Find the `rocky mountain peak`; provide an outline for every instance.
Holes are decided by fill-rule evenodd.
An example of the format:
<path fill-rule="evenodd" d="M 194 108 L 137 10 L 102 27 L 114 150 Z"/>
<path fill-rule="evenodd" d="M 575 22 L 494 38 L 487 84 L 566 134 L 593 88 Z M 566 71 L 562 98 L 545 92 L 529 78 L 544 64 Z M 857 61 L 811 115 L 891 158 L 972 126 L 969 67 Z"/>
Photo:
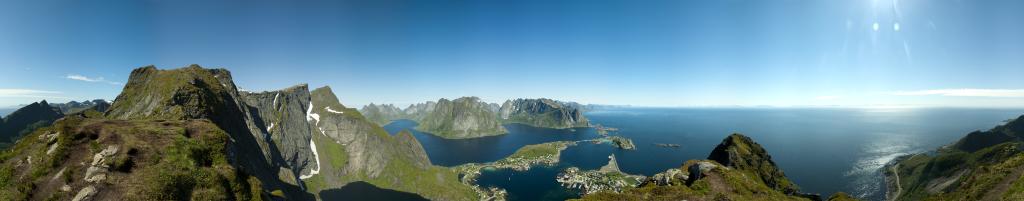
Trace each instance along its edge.
<path fill-rule="evenodd" d="M 512 123 L 521 123 L 529 125 L 541 127 L 559 128 L 585 127 L 589 126 L 589 121 L 583 114 L 582 109 L 565 105 L 555 100 L 544 98 L 538 99 L 518 99 L 506 101 L 500 108 L 498 113 L 499 117 L 504 121 Z"/>
<path fill-rule="evenodd" d="M 183 119 L 197 119 L 208 118 L 217 122 L 219 116 L 230 115 L 225 113 L 231 111 L 238 112 L 239 105 L 234 98 L 237 94 L 229 72 L 223 69 L 204 69 L 195 64 L 189 67 L 167 70 L 159 70 L 152 66 L 147 66 L 133 70 L 125 87 L 107 113 L 108 117 L 119 119 L 150 118 Z"/>
<path fill-rule="evenodd" d="M 291 175 L 304 169 L 304 157 L 293 157 L 301 152 L 283 153 L 269 135 L 258 106 L 246 105 L 244 96 L 239 93 L 233 82 L 230 72 L 224 69 L 205 69 L 198 65 L 175 69 L 161 70 L 153 66 L 142 67 L 133 70 L 121 94 L 119 94 L 105 116 L 112 119 L 131 120 L 149 119 L 178 120 L 207 119 L 228 133 L 231 140 L 227 152 L 233 165 L 259 178 L 267 188 L 282 189 L 292 195 L 297 195 L 298 186 L 293 185 L 294 181 L 287 181 L 289 177 L 279 175 Z M 299 167 L 291 173 L 282 173 L 283 169 Z M 293 154 L 285 158 L 282 154 Z"/>
<path fill-rule="evenodd" d="M 423 114 L 410 114 L 420 123 L 417 129 L 431 133 L 442 137 L 455 139 L 470 138 L 503 134 L 507 132 L 495 114 L 486 103 L 482 102 L 476 97 L 462 97 L 450 101 L 446 99 L 440 99 L 433 108 L 422 112 Z"/>
<path fill-rule="evenodd" d="M 39 127 L 44 126 L 63 116 L 63 114 L 60 109 L 49 105 L 45 99 L 25 106 L 16 110 L 1 120 L 0 121 L 0 142 L 12 142 L 24 135 Z"/>
<path fill-rule="evenodd" d="M 707 158 L 728 167 L 751 172 L 757 175 L 768 187 L 785 192 L 788 194 L 795 193 L 800 189 L 794 184 L 788 180 L 782 170 L 778 168 L 765 149 L 759 144 L 755 142 L 750 138 L 741 134 L 736 133 L 730 135 L 721 142 L 710 154 Z"/>

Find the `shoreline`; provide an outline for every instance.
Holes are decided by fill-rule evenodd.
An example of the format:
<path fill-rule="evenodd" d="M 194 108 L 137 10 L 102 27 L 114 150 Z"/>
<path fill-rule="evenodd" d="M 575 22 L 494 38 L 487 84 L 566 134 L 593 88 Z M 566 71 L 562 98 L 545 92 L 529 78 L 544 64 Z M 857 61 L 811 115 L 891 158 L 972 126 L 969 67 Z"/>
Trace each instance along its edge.
<path fill-rule="evenodd" d="M 918 154 L 909 154 L 901 156 L 895 158 L 882 167 L 883 171 L 885 192 L 884 196 L 886 201 L 894 200 L 899 197 L 902 192 L 902 187 L 900 183 L 899 172 L 899 166 L 901 162 L 910 158 Z"/>

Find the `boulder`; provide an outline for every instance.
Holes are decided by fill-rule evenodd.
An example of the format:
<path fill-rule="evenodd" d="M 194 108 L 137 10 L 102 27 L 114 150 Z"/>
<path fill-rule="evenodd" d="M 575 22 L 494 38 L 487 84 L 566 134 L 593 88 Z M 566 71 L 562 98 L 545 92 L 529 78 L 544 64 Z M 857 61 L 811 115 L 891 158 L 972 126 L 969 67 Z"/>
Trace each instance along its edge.
<path fill-rule="evenodd" d="M 675 168 L 666 170 L 665 172 L 658 173 L 652 176 L 648 181 L 648 183 L 653 183 L 660 186 L 671 185 L 675 182 L 684 182 L 690 178 L 687 174 L 684 174 L 682 170 Z"/>
<path fill-rule="evenodd" d="M 102 181 L 106 179 L 106 174 L 108 171 L 109 165 L 106 164 L 107 158 L 116 154 L 119 148 L 115 145 L 110 145 L 99 153 L 95 154 L 92 161 L 90 165 L 87 169 L 84 180 L 88 182 L 97 182 Z"/>
<path fill-rule="evenodd" d="M 72 200 L 73 201 L 84 201 L 91 200 L 94 195 L 98 192 L 96 188 L 92 186 L 87 186 L 79 191 L 76 195 Z"/>
<path fill-rule="evenodd" d="M 705 161 L 700 161 L 688 167 L 688 171 L 689 173 L 688 178 L 692 181 L 697 180 L 703 178 L 706 174 L 708 172 L 718 167 L 720 167 L 719 166 L 711 162 Z"/>

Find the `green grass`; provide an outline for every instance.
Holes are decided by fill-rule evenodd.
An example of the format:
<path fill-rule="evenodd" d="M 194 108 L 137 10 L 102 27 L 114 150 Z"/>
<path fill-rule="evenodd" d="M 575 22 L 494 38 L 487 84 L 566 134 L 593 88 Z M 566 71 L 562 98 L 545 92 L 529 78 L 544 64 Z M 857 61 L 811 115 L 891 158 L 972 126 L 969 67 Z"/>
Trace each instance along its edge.
<path fill-rule="evenodd" d="M 357 181 L 365 181 L 378 187 L 382 188 L 415 193 L 428 198 L 442 198 L 446 200 L 476 200 L 477 195 L 473 190 L 459 181 L 457 172 L 449 168 L 434 166 L 424 169 L 411 164 L 406 160 L 396 159 L 390 161 L 384 168 L 379 176 L 373 178 L 361 172 L 340 179 L 345 183 Z M 313 137 L 317 144 L 318 153 L 322 157 L 330 157 L 329 161 L 332 167 L 343 169 L 347 160 L 347 155 L 344 151 L 344 147 L 321 136 Z M 303 180 L 309 192 L 317 192 L 333 187 L 323 178 L 326 174 L 322 173 Z"/>
<path fill-rule="evenodd" d="M 63 181 L 70 183 L 85 183 L 81 179 L 86 167 L 78 164 L 88 164 L 93 154 L 111 145 L 115 145 L 120 148 L 106 163 L 112 167 L 105 182 L 110 185 L 97 186 L 102 190 L 119 189 L 115 195 L 127 200 L 176 200 L 187 199 L 210 200 L 260 200 L 262 196 L 259 180 L 236 170 L 226 161 L 227 134 L 208 121 L 162 121 L 140 120 L 124 121 L 74 117 L 70 116 L 52 125 L 36 131 L 0 156 L 0 200 L 47 199 L 57 199 L 66 198 L 62 192 L 37 192 L 41 185 L 50 186 L 44 189 L 54 189 L 53 182 L 48 182 L 56 170 L 66 168 Z M 57 138 L 58 147 L 52 156 L 47 156 L 45 152 L 48 145 L 36 138 L 41 134 L 56 131 L 63 133 Z M 20 169 L 14 168 L 12 158 L 21 159 L 28 156 L 39 159 L 38 164 Z M 78 153 L 76 157 L 69 157 L 71 150 L 91 150 L 87 153 Z M 14 175 L 27 174 L 25 178 L 13 182 Z M 185 127 L 192 131 L 186 137 Z"/>
<path fill-rule="evenodd" d="M 504 159 L 505 160 L 511 158 L 534 158 L 552 155 L 558 155 L 568 142 L 560 141 L 562 142 L 554 142 L 539 144 L 527 145 L 522 147 L 512 154 Z"/>
<path fill-rule="evenodd" d="M 979 199 L 991 188 L 1001 181 L 1015 168 L 1020 168 L 1024 162 L 1024 158 L 1018 148 L 1022 144 L 1018 142 L 1009 142 L 985 148 L 971 153 L 953 149 L 942 149 L 932 156 L 920 154 L 910 157 L 899 162 L 900 166 L 899 172 L 901 179 L 901 184 L 904 190 L 899 199 L 904 200 L 917 200 L 928 199 L 947 200 L 947 198 L 974 199 Z M 951 187 L 955 190 L 948 193 L 932 194 L 927 191 L 927 185 L 932 179 L 949 176 L 966 169 L 970 170 L 969 174 L 963 176 Z"/>
<path fill-rule="evenodd" d="M 460 182 L 457 172 L 449 168 L 436 166 L 432 166 L 424 170 L 404 160 L 392 160 L 385 168 L 385 174 L 390 176 L 386 177 L 381 176 L 367 179 L 367 182 L 379 187 L 415 193 L 431 199 L 454 200 L 474 200 L 478 199 L 476 193 L 469 187 Z"/>

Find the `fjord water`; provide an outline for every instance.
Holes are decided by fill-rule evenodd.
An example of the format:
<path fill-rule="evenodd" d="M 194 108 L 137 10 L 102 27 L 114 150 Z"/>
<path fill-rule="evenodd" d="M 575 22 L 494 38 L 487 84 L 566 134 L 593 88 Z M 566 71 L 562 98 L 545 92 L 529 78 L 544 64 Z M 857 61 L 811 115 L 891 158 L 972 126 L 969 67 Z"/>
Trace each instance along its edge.
<path fill-rule="evenodd" d="M 587 112 L 592 123 L 621 129 L 615 134 L 634 139 L 637 150 L 619 150 L 607 145 L 583 143 L 565 150 L 561 157 L 561 163 L 553 167 L 536 168 L 523 172 L 508 170 L 485 171 L 478 179 L 478 184 L 485 186 L 497 186 L 508 190 L 510 200 L 558 200 L 575 197 L 554 181 L 554 176 L 564 168 L 572 166 L 595 170 L 606 163 L 608 155 L 615 154 L 622 171 L 632 174 L 652 175 L 670 168 L 678 168 L 685 160 L 704 159 L 723 138 L 732 133 L 742 133 L 749 136 L 764 147 L 788 177 L 799 185 L 804 192 L 817 193 L 827 196 L 840 190 L 870 200 L 882 200 L 884 196 L 883 178 L 880 169 L 886 162 L 899 155 L 927 151 L 953 142 L 971 131 L 988 129 L 1024 113 L 1024 109 L 972 109 L 950 108 L 904 109 L 763 108 L 619 108 Z M 455 140 L 445 139 L 414 131 L 414 135 L 423 145 L 434 165 L 450 166 L 472 162 L 491 162 L 509 155 L 521 146 L 553 141 L 589 139 L 599 137 L 592 128 L 562 129 L 537 128 L 516 124 L 508 124 L 509 134 L 475 139 Z M 402 120 L 394 122 L 384 127 L 391 133 L 414 128 L 415 122 Z M 654 143 L 667 143 L 680 144 L 679 148 L 658 147 Z"/>

